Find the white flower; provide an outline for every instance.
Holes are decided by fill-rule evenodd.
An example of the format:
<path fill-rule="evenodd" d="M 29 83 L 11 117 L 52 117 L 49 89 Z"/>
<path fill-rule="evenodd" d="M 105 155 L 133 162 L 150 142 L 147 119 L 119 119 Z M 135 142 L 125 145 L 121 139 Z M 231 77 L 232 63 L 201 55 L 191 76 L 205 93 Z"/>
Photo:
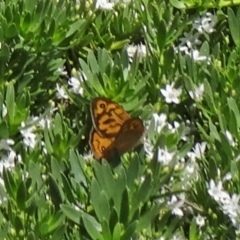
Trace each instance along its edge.
<path fill-rule="evenodd" d="M 233 218 L 237 218 L 235 217 L 239 216 L 240 212 L 240 208 L 239 203 L 240 196 L 236 194 L 233 194 L 231 198 L 227 199 L 229 200 L 224 203 L 226 204 L 223 204 L 222 208 L 225 214 L 226 214 L 230 217 Z"/>
<path fill-rule="evenodd" d="M 46 145 L 44 141 L 41 141 L 42 152 L 46 155 L 47 153 Z"/>
<path fill-rule="evenodd" d="M 235 147 L 237 144 L 235 140 L 234 142 L 234 139 L 231 133 L 227 130 L 226 129 L 225 134 L 228 140 L 230 145 L 233 147 Z"/>
<path fill-rule="evenodd" d="M 8 151 L 12 149 L 11 146 L 12 145 L 14 145 L 14 141 L 11 139 L 4 139 L 0 140 L 0 150 L 3 150 L 1 149 L 6 150 Z"/>
<path fill-rule="evenodd" d="M 200 84 L 199 86 L 192 91 L 189 91 L 189 94 L 191 98 L 197 101 L 203 100 L 202 99 L 204 91 L 204 84 Z"/>
<path fill-rule="evenodd" d="M 193 60 L 197 62 L 198 61 L 206 61 L 209 65 L 210 61 L 210 58 L 204 55 L 200 55 L 200 52 L 199 51 L 195 49 L 196 50 L 191 50 L 188 54 Z"/>
<path fill-rule="evenodd" d="M 154 148 L 149 139 L 147 137 L 144 141 L 144 148 L 146 155 L 148 159 L 152 159 L 154 155 Z"/>
<path fill-rule="evenodd" d="M 232 180 L 232 175 L 229 171 L 223 178 L 223 182 L 227 181 Z"/>
<path fill-rule="evenodd" d="M 168 103 L 174 103 L 179 104 L 180 102 L 179 96 L 180 98 L 182 91 L 182 89 L 181 88 L 177 89 L 176 90 L 173 86 L 174 84 L 172 83 L 171 85 L 167 84 L 166 87 L 166 89 L 162 89 L 160 90 L 162 94 L 165 98 L 165 101 Z"/>
<path fill-rule="evenodd" d="M 7 114 L 7 109 L 4 103 L 2 106 L 2 118 L 4 118 Z"/>
<path fill-rule="evenodd" d="M 217 202 L 223 202 L 227 200 L 225 199 L 229 199 L 229 194 L 225 191 L 224 191 L 222 186 L 222 182 L 220 180 L 216 185 L 215 183 L 211 178 L 210 182 L 208 192 L 211 197 Z"/>
<path fill-rule="evenodd" d="M 173 159 L 174 153 L 171 153 L 169 152 L 165 149 L 160 149 L 159 147 L 158 152 L 158 161 L 162 163 L 164 165 L 168 165 L 171 161 Z"/>
<path fill-rule="evenodd" d="M 68 99 L 68 97 L 66 93 L 64 88 L 58 84 L 56 84 L 57 96 L 59 99 Z"/>
<path fill-rule="evenodd" d="M 93 155 L 91 151 L 89 151 L 89 152 L 83 155 L 84 160 L 89 161 L 91 161 L 93 159 Z"/>
<path fill-rule="evenodd" d="M 198 33 L 193 35 L 191 33 L 187 33 L 185 32 L 183 37 L 179 39 L 181 42 L 179 46 L 179 49 L 180 51 L 184 49 L 184 50 L 186 49 L 182 47 L 187 47 L 187 49 L 191 49 L 197 45 L 201 44 L 201 41 L 197 38 L 199 38 L 199 34 Z"/>
<path fill-rule="evenodd" d="M 10 150 L 8 154 L 8 155 L 3 156 L 0 160 L 0 173 L 2 173 L 3 169 L 3 168 L 8 169 L 13 169 L 15 165 L 15 160 L 14 162 L 16 155 L 15 151 L 11 150 Z"/>
<path fill-rule="evenodd" d="M 185 169 L 187 174 L 188 175 L 193 176 L 191 175 L 195 174 L 195 169 L 197 166 L 198 165 L 194 162 L 191 162 L 187 164 Z"/>
<path fill-rule="evenodd" d="M 168 129 L 169 129 L 171 133 L 176 133 L 179 127 L 180 127 L 180 123 L 176 121 L 174 121 L 173 124 L 174 125 L 168 124 Z"/>
<path fill-rule="evenodd" d="M 186 239 L 183 235 L 183 233 L 178 232 L 174 234 L 171 238 L 171 240 L 185 240 Z"/>
<path fill-rule="evenodd" d="M 195 20 L 193 24 L 193 27 L 199 31 L 201 33 L 205 32 L 207 33 L 211 33 L 215 30 L 213 29 L 216 23 L 216 16 L 212 15 L 210 12 L 206 12 L 205 15 L 200 18 L 200 17 Z"/>
<path fill-rule="evenodd" d="M 25 124 L 23 121 L 21 124 L 22 130 L 20 130 L 21 133 L 23 137 L 23 142 L 25 146 L 31 148 L 32 150 L 35 146 L 37 142 L 37 137 L 35 133 L 33 131 L 35 130 L 35 126 L 30 126 L 32 127 L 25 128 Z"/>
<path fill-rule="evenodd" d="M 62 67 L 60 67 L 57 69 L 57 73 L 58 72 L 62 75 L 67 75 L 67 71 L 64 71 L 66 70 Z"/>
<path fill-rule="evenodd" d="M 46 129 L 50 129 L 51 124 L 52 120 L 50 117 L 44 117 L 46 118 L 41 118 L 38 123 L 41 128 L 43 129 L 48 128 Z"/>
<path fill-rule="evenodd" d="M 71 86 L 70 91 L 71 91 L 76 94 L 83 95 L 83 88 L 81 86 L 81 80 L 78 79 L 74 77 L 72 77 L 68 80 L 68 84 Z"/>
<path fill-rule="evenodd" d="M 127 48 L 127 52 L 129 57 L 129 61 L 131 62 L 133 57 L 134 57 L 136 53 L 137 54 L 137 58 L 138 56 L 140 62 L 143 61 L 141 60 L 147 56 L 147 50 L 145 45 L 141 43 L 142 44 L 134 45 L 128 45 Z"/>
<path fill-rule="evenodd" d="M 198 214 L 196 218 L 196 223 L 199 227 L 203 227 L 205 224 L 205 218 Z"/>
<path fill-rule="evenodd" d="M 193 151 L 192 151 L 187 154 L 190 159 L 202 159 L 206 148 L 206 142 L 202 142 L 200 145 L 200 143 L 196 143 L 195 147 L 193 149 Z"/>
<path fill-rule="evenodd" d="M 157 115 L 159 114 L 154 113 L 152 118 L 152 122 L 153 120 L 154 122 L 155 129 L 159 134 L 165 125 L 166 125 L 167 115 L 162 113 L 163 114 Z"/>
<path fill-rule="evenodd" d="M 111 2 L 107 0 L 97 0 L 96 3 L 96 9 L 108 10 L 112 10 L 115 4 L 116 3 Z"/>
<path fill-rule="evenodd" d="M 183 211 L 179 208 L 182 207 L 184 204 L 184 200 L 181 199 L 180 201 L 174 194 L 171 198 L 172 199 L 168 202 L 168 206 L 172 209 L 172 212 L 174 215 L 181 216 L 179 217 L 183 216 Z"/>

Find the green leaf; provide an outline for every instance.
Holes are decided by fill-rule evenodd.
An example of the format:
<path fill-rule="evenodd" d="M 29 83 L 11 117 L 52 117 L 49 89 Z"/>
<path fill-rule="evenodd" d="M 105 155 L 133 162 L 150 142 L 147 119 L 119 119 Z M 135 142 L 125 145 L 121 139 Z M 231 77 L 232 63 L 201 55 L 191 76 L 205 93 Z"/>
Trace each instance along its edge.
<path fill-rule="evenodd" d="M 37 3 L 37 0 L 25 0 L 24 2 L 26 11 L 33 12 L 35 7 L 36 7 Z"/>
<path fill-rule="evenodd" d="M 233 112 L 236 119 L 238 129 L 240 126 L 240 116 L 239 109 L 235 100 L 231 97 L 227 99 L 228 105 L 229 107 Z"/>
<path fill-rule="evenodd" d="M 111 213 L 109 221 L 109 227 L 111 231 L 112 232 L 113 232 L 116 226 L 117 223 L 118 225 L 119 217 L 118 217 L 119 215 L 114 205 L 111 210 Z"/>
<path fill-rule="evenodd" d="M 228 15 L 228 21 L 230 32 L 234 42 L 237 47 L 240 47 L 240 32 L 239 19 L 237 19 L 232 9 L 230 8 L 229 7 L 227 11 Z"/>
<path fill-rule="evenodd" d="M 216 107 L 215 106 L 214 99 L 211 87 L 208 81 L 205 78 L 204 83 L 205 95 L 207 99 L 206 98 L 207 102 L 208 105 L 212 111 L 215 111 Z"/>
<path fill-rule="evenodd" d="M 230 170 L 233 179 L 237 179 L 239 176 L 239 169 L 236 162 L 235 161 L 231 161 L 230 167 L 231 171 Z"/>
<path fill-rule="evenodd" d="M 103 219 L 102 224 L 102 231 L 103 239 L 112 239 L 111 230 L 110 232 L 109 224 L 109 220 Z"/>
<path fill-rule="evenodd" d="M 44 138 L 45 146 L 46 148 L 48 153 L 50 154 L 54 152 L 50 137 L 49 135 L 51 130 L 49 130 L 46 128 L 44 128 Z"/>
<path fill-rule="evenodd" d="M 127 175 L 127 184 L 129 188 L 129 189 L 133 189 L 135 184 L 135 180 L 138 179 L 139 173 L 139 159 L 136 157 L 134 157 L 130 162 L 130 166 L 128 168 L 126 173 Z"/>
<path fill-rule="evenodd" d="M 73 34 L 81 28 L 85 22 L 85 20 L 81 19 L 77 20 L 77 21 L 70 25 L 68 32 L 66 34 L 66 38 L 67 38 Z"/>
<path fill-rule="evenodd" d="M 12 83 L 9 83 L 7 87 L 6 96 L 6 104 L 8 115 L 9 120 L 10 124 L 14 124 L 15 110 L 15 93 L 14 88 Z"/>
<path fill-rule="evenodd" d="M 47 235 L 52 232 L 56 229 L 60 227 L 63 227 L 65 219 L 64 213 L 63 215 L 62 212 L 57 212 L 57 213 L 53 215 L 50 215 L 49 214 L 48 219 L 41 223 L 40 227 L 40 231 L 42 235 Z"/>
<path fill-rule="evenodd" d="M 135 211 L 138 207 L 139 209 L 140 203 L 145 203 L 146 199 L 147 201 L 152 190 L 151 181 L 152 181 L 152 177 L 149 173 L 145 178 L 143 182 L 140 187 L 140 188 L 137 192 L 133 197 L 132 206 L 133 206 L 131 210 L 133 214 Z"/>
<path fill-rule="evenodd" d="M 8 46 L 4 44 L 2 44 L 0 51 L 0 60 L 3 62 L 5 62 L 9 59 L 10 55 L 10 51 Z"/>
<path fill-rule="evenodd" d="M 196 219 L 193 219 L 190 226 L 189 239 L 192 240 L 199 239 L 199 235 L 197 230 Z"/>
<path fill-rule="evenodd" d="M 16 189 L 17 187 L 14 179 L 12 175 L 12 173 L 5 169 L 3 171 L 3 178 L 4 182 L 7 192 L 11 197 L 11 198 L 15 199 L 16 193 L 17 195 Z"/>
<path fill-rule="evenodd" d="M 17 191 L 17 195 L 16 198 L 17 204 L 19 208 L 19 209 L 24 210 L 25 208 L 25 206 L 27 198 L 27 192 L 26 188 L 25 183 L 23 180 L 20 184 L 20 185 Z"/>
<path fill-rule="evenodd" d="M 97 181 L 94 177 L 91 183 L 91 200 L 93 207 L 98 219 L 99 219 L 100 222 L 102 218 L 102 216 L 101 213 L 102 215 L 101 207 L 99 203 L 99 195 L 100 197 L 101 190 Z"/>
<path fill-rule="evenodd" d="M 64 236 L 66 236 L 67 228 L 68 227 L 64 224 L 63 224 L 55 230 L 52 235 L 52 239 L 64 239 Z"/>
<path fill-rule="evenodd" d="M 69 182 L 65 174 L 63 173 L 61 173 L 62 180 L 64 192 L 65 198 L 70 202 L 75 203 L 76 199 L 75 201 L 75 196 L 73 195 L 73 191 L 72 187 Z"/>
<path fill-rule="evenodd" d="M 38 239 L 35 235 L 33 231 L 30 231 L 27 235 L 27 240 L 37 240 Z"/>
<path fill-rule="evenodd" d="M 60 207 L 63 212 L 67 218 L 68 218 L 77 224 L 80 224 L 80 219 L 82 215 L 82 212 L 78 210 L 77 210 L 72 206 L 64 204 L 60 204 L 62 205 Z"/>
<path fill-rule="evenodd" d="M 127 224 L 128 219 L 129 215 L 129 209 L 130 205 L 128 193 L 127 189 L 125 189 L 122 194 L 121 208 L 120 217 L 120 222 L 124 224 L 124 225 Z"/>
<path fill-rule="evenodd" d="M 160 205 L 160 204 L 153 203 L 153 204 L 149 210 L 145 211 L 143 215 L 140 216 L 142 217 L 140 217 L 138 226 L 137 226 L 139 231 L 141 231 L 141 229 L 145 229 L 149 227 L 151 225 L 155 218 L 159 213 L 161 208 Z M 164 207 L 163 204 L 161 206 Z"/>
<path fill-rule="evenodd" d="M 98 63 L 92 51 L 89 51 L 88 53 L 87 60 L 91 70 L 93 74 L 95 74 L 99 72 L 99 68 Z"/>
<path fill-rule="evenodd" d="M 120 240 L 121 238 L 122 229 L 122 225 L 119 223 L 118 222 L 115 226 L 113 233 L 112 240 Z"/>
<path fill-rule="evenodd" d="M 121 165 L 119 169 L 117 169 L 115 173 L 117 177 L 115 181 L 116 181 L 117 190 L 113 196 L 114 206 L 116 209 L 119 217 L 120 215 L 121 208 L 122 194 L 124 190 L 127 186 L 127 178 L 125 169 L 124 169 Z"/>
<path fill-rule="evenodd" d="M 110 167 L 109 162 L 108 164 L 105 160 L 101 165 L 99 162 L 95 161 L 93 165 L 94 169 L 94 173 L 99 184 L 100 188 L 105 190 L 107 194 L 108 198 L 111 198 L 116 190 L 115 187 L 115 181 L 113 177 L 113 174 Z"/>
<path fill-rule="evenodd" d="M 105 161 L 103 161 L 102 164 L 102 170 L 104 181 L 105 183 L 104 188 L 108 194 L 109 198 L 110 197 L 114 196 L 115 192 L 116 192 L 117 188 L 113 174 L 112 169 L 110 167 L 109 163 Z"/>
<path fill-rule="evenodd" d="M 166 36 L 166 25 L 164 21 L 163 20 L 159 22 L 158 26 L 158 30 L 157 39 L 158 45 L 160 49 L 160 51 L 164 51 L 163 50 L 165 46 Z"/>
<path fill-rule="evenodd" d="M 9 138 L 9 131 L 8 130 L 9 128 L 6 122 L 7 121 L 4 121 L 0 123 L 0 137 L 1 139 L 5 139 Z"/>
<path fill-rule="evenodd" d="M 174 0 L 170 0 L 170 3 L 176 8 L 180 9 L 184 9 L 187 7 L 185 6 L 183 1 Z"/>
<path fill-rule="evenodd" d="M 63 200 L 62 199 L 61 192 L 59 187 L 53 175 L 51 174 L 49 174 L 49 180 L 48 178 L 49 186 L 49 193 L 52 201 L 56 208 L 58 209 L 60 204 L 61 204 Z"/>
<path fill-rule="evenodd" d="M 59 113 L 57 113 L 54 120 L 54 131 L 55 135 L 59 134 L 62 138 L 63 136 L 63 129 L 62 118 Z"/>
<path fill-rule="evenodd" d="M 93 240 L 97 239 L 102 240 L 104 240 L 103 236 L 99 233 L 102 231 L 102 227 L 101 226 L 95 219 L 95 218 L 88 214 L 82 212 L 82 219 L 85 227 L 88 233 L 91 237 Z"/>
<path fill-rule="evenodd" d="M 105 220 L 109 221 L 110 215 L 110 210 L 109 199 L 108 199 L 104 190 L 103 189 L 100 193 L 99 198 L 98 196 L 99 205 L 98 210 L 99 210 L 101 211 L 97 214 L 101 216 L 99 219 L 101 223 L 103 219 L 107 219 Z"/>
<path fill-rule="evenodd" d="M 106 71 L 107 66 L 108 66 L 111 59 L 109 56 L 109 55 L 105 49 L 100 49 L 99 47 L 98 52 L 99 68 L 99 70 L 101 74 L 101 75 L 105 75 L 104 74 Z"/>
<path fill-rule="evenodd" d="M 220 143 L 222 147 L 222 151 L 223 149 L 226 155 L 227 156 L 228 156 L 231 160 L 233 156 L 232 149 L 228 140 L 226 136 L 224 135 L 226 134 L 220 133 L 220 137 L 221 137 Z"/>
<path fill-rule="evenodd" d="M 32 180 L 32 185 L 33 185 L 37 184 L 38 186 L 42 185 L 43 181 L 42 178 L 41 165 L 38 163 L 36 163 L 32 161 L 30 161 L 29 164 L 29 176 Z"/>
<path fill-rule="evenodd" d="M 82 183 L 85 185 L 86 185 L 86 181 L 85 174 L 83 170 L 84 167 L 83 162 L 84 161 L 83 158 L 78 155 L 71 149 L 70 150 L 70 155 L 69 159 L 71 167 L 71 171 L 74 176 L 74 178 L 77 182 Z"/>
<path fill-rule="evenodd" d="M 19 232 L 23 230 L 24 226 L 23 228 L 23 223 L 21 218 L 19 217 L 21 216 L 16 216 L 15 221 L 15 222 L 14 226 L 17 233 L 19 234 Z"/>
<path fill-rule="evenodd" d="M 18 33 L 17 28 L 16 30 L 16 25 L 15 24 L 11 24 L 8 29 L 5 33 L 5 34 L 7 38 L 11 38 L 15 37 Z"/>
<path fill-rule="evenodd" d="M 93 77 L 93 73 L 91 71 L 89 67 L 84 60 L 80 59 L 79 58 L 79 62 L 81 66 L 82 70 L 86 76 L 87 79 L 91 81 L 92 81 Z"/>
<path fill-rule="evenodd" d="M 61 169 L 58 161 L 53 157 L 51 157 L 51 172 L 54 177 L 57 181 L 61 180 L 61 174 L 62 170 Z"/>
<path fill-rule="evenodd" d="M 124 233 L 121 237 L 120 239 L 122 240 L 131 239 L 136 231 L 138 223 L 137 219 L 136 221 L 135 221 L 128 225 Z"/>
<path fill-rule="evenodd" d="M 221 141 L 220 138 L 220 136 L 216 127 L 212 122 L 209 122 L 210 136 L 219 141 Z"/>

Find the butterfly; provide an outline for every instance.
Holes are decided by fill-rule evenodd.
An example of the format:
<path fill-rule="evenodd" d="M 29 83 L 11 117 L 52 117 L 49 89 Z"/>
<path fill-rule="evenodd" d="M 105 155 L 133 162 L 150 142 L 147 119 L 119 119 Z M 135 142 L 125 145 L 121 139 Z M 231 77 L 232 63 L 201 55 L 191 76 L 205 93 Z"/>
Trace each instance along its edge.
<path fill-rule="evenodd" d="M 115 102 L 106 98 L 100 97 L 96 97 L 91 102 L 90 111 L 93 125 L 92 129 L 90 133 L 89 142 L 91 149 L 96 159 L 100 160 L 100 159 L 104 158 L 109 161 L 113 156 L 116 151 L 121 155 L 136 146 L 140 143 L 145 130 L 143 123 L 138 117 L 131 118 L 129 114 L 120 106 Z"/>

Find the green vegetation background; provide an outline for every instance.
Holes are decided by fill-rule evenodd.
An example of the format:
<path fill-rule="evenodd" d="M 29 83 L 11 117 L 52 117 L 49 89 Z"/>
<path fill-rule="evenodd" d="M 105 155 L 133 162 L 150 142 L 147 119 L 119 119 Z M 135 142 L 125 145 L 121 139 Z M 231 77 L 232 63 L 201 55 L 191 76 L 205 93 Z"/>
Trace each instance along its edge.
<path fill-rule="evenodd" d="M 240 50 L 240 8 L 236 7 L 222 9 L 218 8 L 210 10 L 217 16 L 218 22 L 212 35 L 202 35 L 200 52 L 211 58 L 210 62 L 195 62 L 191 57 L 176 53 L 174 49 L 183 33 L 191 31 L 193 19 L 207 10 L 204 1 L 202 6 L 191 5 L 192 9 L 177 9 L 184 4 L 176 1 L 134 1 L 126 5 L 116 5 L 112 11 L 96 10 L 93 2 L 19 0 L 0 1 L 0 113 L 4 103 L 7 109 L 7 115 L 0 117 L 0 139 L 13 139 L 15 143 L 13 148 L 21 157 L 21 162 L 17 162 L 14 169 L 4 169 L 1 174 L 4 184 L 0 184 L 0 239 L 171 239 L 178 234 L 178 239 L 237 239 L 238 231 L 216 203 L 208 194 L 208 184 L 211 179 L 220 180 L 229 171 L 233 178 L 223 186 L 230 194 L 239 192 L 239 160 L 237 162 L 240 120 L 239 108 L 240 98 L 239 72 Z M 91 127 L 89 108 L 90 99 L 99 96 L 104 96 L 122 104 L 131 115 L 140 117 L 146 122 L 152 118 L 153 113 L 167 113 L 169 123 L 180 122 L 180 129 L 174 133 L 164 132 L 156 133 L 152 123 L 149 127 L 148 137 L 153 143 L 153 158 L 147 160 L 142 147 L 138 153 L 125 155 L 121 164 L 114 169 L 106 162 L 89 161 L 88 135 Z M 183 169 L 175 169 L 176 163 L 180 158 L 187 160 L 187 154 L 197 142 L 207 142 L 207 148 L 204 158 L 197 162 L 197 170 L 198 180 L 189 180 L 188 188 L 182 189 Z M 29 149 L 24 146 L 20 132 L 22 128 L 21 123 L 34 116 L 43 117 L 51 116 L 52 120 L 50 128 L 37 128 L 38 143 L 34 149 Z M 169 82 L 183 89 L 180 105 L 166 104 L 160 91 Z M 129 60 L 125 47 L 127 43 L 145 43 L 149 54 L 141 61 L 135 56 L 129 69 Z M 67 80 L 78 72 L 84 72 L 87 80 L 82 81 L 83 95 L 77 95 L 68 91 Z M 183 209 L 184 215 L 180 217 L 173 214 L 167 203 L 172 196 L 180 196 L 184 192 L 185 200 Z M 176 155 L 171 165 L 164 166 L 157 161 L 157 151 L 161 147 L 170 149 Z M 200 84 L 204 84 L 203 101 L 195 102 L 189 95 L 189 91 Z M 56 83 L 66 88 L 68 99 L 58 99 L 56 92 Z M 196 223 L 196 217 L 199 213 L 205 218 L 205 226 L 199 227 Z M 231 145 L 225 134 L 226 130 L 230 131 L 237 145 Z M 189 141 L 183 142 L 180 137 L 187 132 Z M 40 142 L 44 142 L 45 152 Z M 59 69 L 66 71 L 64 76 Z"/>

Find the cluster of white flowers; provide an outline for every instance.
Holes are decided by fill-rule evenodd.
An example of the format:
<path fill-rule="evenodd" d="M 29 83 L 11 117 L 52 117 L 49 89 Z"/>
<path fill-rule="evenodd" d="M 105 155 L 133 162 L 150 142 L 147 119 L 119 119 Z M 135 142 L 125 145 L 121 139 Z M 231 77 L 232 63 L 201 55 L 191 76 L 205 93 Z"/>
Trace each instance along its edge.
<path fill-rule="evenodd" d="M 136 45 L 132 44 L 131 45 L 127 45 L 127 51 L 130 63 L 131 62 L 133 58 L 136 54 L 139 60 L 139 62 L 142 62 L 143 59 L 146 58 L 147 54 L 147 49 L 145 45 L 141 43 L 141 44 Z"/>
<path fill-rule="evenodd" d="M 224 214 L 228 216 L 233 225 L 236 229 L 236 233 L 240 235 L 240 202 L 239 204 L 240 195 L 234 193 L 231 195 L 226 191 L 225 191 L 223 187 L 223 183 L 226 181 L 231 180 L 231 174 L 229 173 L 223 178 L 224 179 L 217 182 L 216 182 L 211 179 L 208 185 L 208 192 L 211 197 L 217 202 Z"/>
<path fill-rule="evenodd" d="M 16 157 L 17 158 L 21 159 L 19 157 L 13 149 L 12 146 L 14 145 L 14 141 L 11 139 L 4 139 L 0 140 L 0 152 L 1 150 L 0 157 L 0 173 L 2 173 L 4 167 L 6 169 L 12 169 L 13 167 L 14 169 Z M 7 116 L 7 109 L 5 105 L 3 103 L 2 108 L 2 114 L 1 112 L 2 118 L 3 118 Z M 0 184 L 4 185 L 3 184 L 3 182 L 1 178 L 0 180 Z"/>
<path fill-rule="evenodd" d="M 127 4 L 131 2 L 131 0 L 97 0 L 96 3 L 95 7 L 96 9 L 107 10 L 112 10 L 116 4 Z"/>
<path fill-rule="evenodd" d="M 199 50 L 197 49 L 201 42 L 199 39 L 200 35 L 204 33 L 211 33 L 214 31 L 214 27 L 216 23 L 216 16 L 212 15 L 211 13 L 207 12 L 202 17 L 198 17 L 193 23 L 193 28 L 197 30 L 197 32 L 195 33 L 184 33 L 184 37 L 180 38 L 181 44 L 175 49 L 178 53 L 178 51 L 183 52 L 188 55 L 195 61 L 206 61 L 209 63 L 210 60 L 209 57 L 200 54 Z"/>
<path fill-rule="evenodd" d="M 192 150 L 187 153 L 188 160 L 182 159 L 178 159 L 177 152 L 171 151 L 166 147 L 162 148 L 158 148 L 157 153 L 157 159 L 161 164 L 165 166 L 169 166 L 175 158 L 177 161 L 175 167 L 181 169 L 182 169 L 181 180 L 182 189 L 188 189 L 191 185 L 192 182 L 198 180 L 198 170 L 199 168 L 197 160 L 203 160 L 207 144 L 203 142 L 201 143 L 196 143 Z M 175 133 L 178 129 L 180 125 L 177 121 L 172 125 L 167 122 L 167 116 L 164 114 L 154 114 L 149 125 L 154 128 L 156 133 L 160 133 L 164 129 L 170 133 Z M 182 208 L 186 208 L 185 202 L 185 198 L 184 194 L 182 194 L 177 196 L 173 195 L 169 201 L 168 204 L 173 214 L 180 217 L 184 216 Z M 144 147 L 148 158 L 152 158 L 154 154 L 154 148 L 148 138 L 144 143 Z M 198 214 L 195 219 L 197 226 L 202 227 L 205 223 L 205 218 Z M 182 139 L 185 139 L 186 142 L 188 138 L 187 136 L 182 136 Z"/>
<path fill-rule="evenodd" d="M 196 101 L 201 101 L 203 97 L 204 89 L 204 84 L 199 84 L 201 85 L 197 86 L 192 90 L 191 90 L 188 92 L 191 98 Z"/>
<path fill-rule="evenodd" d="M 87 78 L 85 74 L 83 72 L 81 73 L 77 72 L 79 73 L 76 73 L 77 77 L 71 77 L 68 81 L 69 91 L 75 94 L 82 95 L 83 95 L 83 90 L 82 85 L 84 80 L 87 80 Z M 66 91 L 65 88 L 57 83 L 56 86 L 57 93 L 57 97 L 60 99 L 68 99 L 68 96 Z"/>
<path fill-rule="evenodd" d="M 14 168 L 15 165 L 16 153 L 12 148 L 13 144 L 14 146 L 14 141 L 11 139 L 3 139 L 1 140 L 0 141 L 0 149 L 2 153 L 0 158 L 0 173 L 2 173 L 4 167 L 6 169 L 10 169 Z"/>
<path fill-rule="evenodd" d="M 47 154 L 47 151 L 45 147 L 45 142 L 43 141 L 41 141 L 41 135 L 40 137 L 37 133 L 37 129 L 43 129 L 47 128 L 48 130 L 51 126 L 52 122 L 51 116 L 39 117 L 35 116 L 30 118 L 25 122 L 21 122 L 21 128 L 20 132 L 22 136 L 25 149 L 29 149 L 32 150 L 39 144 L 42 148 L 43 153 Z M 51 113 L 55 111 L 56 109 L 57 108 L 53 108 L 51 112 Z"/>

